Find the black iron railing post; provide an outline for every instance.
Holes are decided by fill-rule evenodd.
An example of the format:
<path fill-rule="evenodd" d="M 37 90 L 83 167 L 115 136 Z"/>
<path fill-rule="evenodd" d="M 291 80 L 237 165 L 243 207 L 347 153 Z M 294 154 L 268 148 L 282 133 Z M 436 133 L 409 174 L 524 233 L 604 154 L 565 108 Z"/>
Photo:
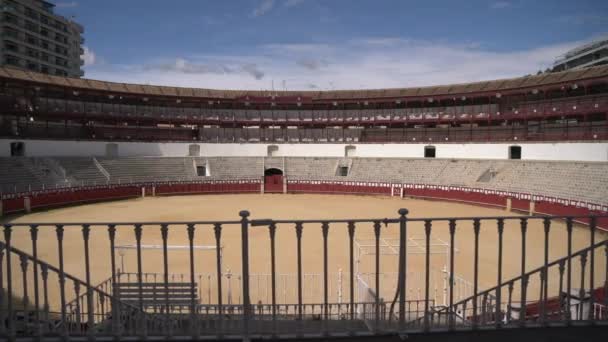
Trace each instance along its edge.
<path fill-rule="evenodd" d="M 116 225 L 110 224 L 108 227 L 108 231 L 110 243 L 111 268 L 112 286 L 112 332 L 116 340 L 120 337 L 121 331 L 120 325 L 121 319 L 121 313 L 120 304 L 118 299 L 117 286 L 116 266 L 115 245 L 116 229 Z"/>
<path fill-rule="evenodd" d="M 450 255 L 449 286 L 449 329 L 453 331 L 455 324 L 455 315 L 456 313 L 454 309 L 454 276 L 455 268 L 454 264 L 455 250 L 454 243 L 455 245 L 456 219 L 450 219 L 449 222 L 450 244 Z"/>
<path fill-rule="evenodd" d="M 134 227 L 134 232 L 136 240 L 137 258 L 137 270 L 138 292 L 138 305 L 139 311 L 137 315 L 138 329 L 137 329 L 140 334 L 140 337 L 144 339 L 147 337 L 147 325 L 145 321 L 144 308 L 143 285 L 144 280 L 143 277 L 142 250 L 141 246 L 142 234 L 142 225 L 137 223 Z"/>
<path fill-rule="evenodd" d="M 425 291 L 424 322 L 424 330 L 428 332 L 430 328 L 430 317 L 429 302 L 430 298 L 429 294 L 430 282 L 430 241 L 432 225 L 432 220 L 429 219 L 424 221 L 425 233 Z"/>
<path fill-rule="evenodd" d="M 190 296 L 191 300 L 190 307 L 190 315 L 191 335 L 193 340 L 197 340 L 199 335 L 197 316 L 196 290 L 195 281 L 195 270 L 194 263 L 195 265 L 194 254 L 194 244 L 195 224 L 187 224 L 187 230 L 189 246 L 190 277 Z M 202 284 L 198 284 L 199 288 Z"/>
<path fill-rule="evenodd" d="M 22 283 L 23 293 L 22 298 L 23 314 L 25 318 L 26 323 L 29 318 L 29 302 L 28 289 L 27 278 L 28 260 L 26 254 L 20 254 L 19 258 L 22 274 Z"/>
<path fill-rule="evenodd" d="M 329 317 L 328 294 L 329 296 L 328 269 L 328 244 L 329 222 L 322 222 L 323 247 L 323 281 L 324 291 L 323 296 L 324 300 L 323 305 L 323 334 L 328 334 L 327 326 Z"/>
<path fill-rule="evenodd" d="M 349 278 L 350 305 L 350 318 L 351 322 L 355 320 L 354 287 L 354 244 L 355 226 L 355 222 L 348 222 L 349 247 L 349 273 L 350 271 Z"/>
<path fill-rule="evenodd" d="M 546 324 L 547 314 L 548 286 L 549 276 L 548 272 L 549 270 L 548 266 L 549 260 L 549 237 L 551 226 L 551 218 L 543 218 L 544 234 L 544 268 L 541 272 L 541 295 L 539 299 L 541 306 L 540 319 L 542 324 Z"/>
<path fill-rule="evenodd" d="M 61 313 L 62 329 L 62 335 L 63 339 L 66 339 L 68 334 L 66 307 L 65 281 L 64 262 L 63 247 L 63 243 L 64 225 L 56 225 L 56 232 L 58 244 L 59 264 L 59 274 L 60 296 Z"/>
<path fill-rule="evenodd" d="M 275 223 L 271 223 L 269 226 L 270 243 L 271 251 L 271 290 L 272 312 L 272 318 L 273 326 L 272 331 L 272 336 L 275 337 L 277 336 L 277 314 L 276 291 L 276 267 L 275 244 L 276 227 Z"/>
<path fill-rule="evenodd" d="M 243 318 L 243 336 L 244 340 L 249 340 L 249 327 L 251 311 L 249 290 L 249 254 L 248 235 L 249 223 L 248 216 L 251 214 L 245 210 L 238 213 L 241 217 L 241 229 L 242 251 L 242 272 Z"/>
<path fill-rule="evenodd" d="M 6 267 L 7 289 L 6 297 L 7 313 L 6 317 L 7 319 L 7 324 L 8 334 L 9 338 L 14 338 L 15 334 L 14 317 L 12 298 L 13 298 L 12 274 L 11 251 L 11 244 L 12 226 L 7 224 L 8 225 L 4 225 L 4 235 L 6 246 L 7 253 L 6 254 Z"/>
<path fill-rule="evenodd" d="M 303 285 L 302 280 L 302 248 L 301 244 L 303 229 L 303 222 L 296 222 L 295 225 L 296 234 L 297 242 L 297 277 L 298 289 L 297 287 L 298 305 L 297 313 L 298 317 L 298 327 L 297 332 L 298 336 L 301 333 L 303 316 L 303 302 L 302 289 Z"/>
<path fill-rule="evenodd" d="M 527 293 L 528 277 L 524 274 L 526 274 L 526 243 L 527 223 L 528 225 L 527 219 L 523 218 L 520 220 L 521 232 L 521 289 L 520 314 L 519 321 L 520 325 L 524 326 L 526 322 L 526 318 L 527 304 L 526 306 L 527 298 Z"/>
<path fill-rule="evenodd" d="M 3 264 L 4 254 L 4 246 L 0 246 L 0 308 L 5 307 L 5 303 L 4 280 Z M 6 322 L 6 316 L 7 310 L 0 310 L 0 322 Z M 5 324 L 0 324 L 0 335 L 5 334 L 5 330 L 6 328 Z M 8 249 L 7 254 L 11 252 Z M 8 278 L 7 281 L 8 284 Z M 7 307 L 8 310 L 8 306 Z"/>
<path fill-rule="evenodd" d="M 588 318 L 593 324 L 596 318 L 594 314 L 595 296 L 595 250 L 590 250 L 590 266 L 589 275 L 590 279 L 589 286 L 590 291 L 589 306 L 589 313 Z M 591 216 L 589 225 L 590 231 L 590 247 L 595 246 L 595 234 L 597 222 L 596 221 L 596 216 Z M 608 292 L 603 295 L 608 296 Z"/>
<path fill-rule="evenodd" d="M 503 250 L 503 243 L 504 223 L 504 219 L 497 219 L 498 239 L 498 268 L 497 277 L 496 300 L 496 306 L 494 322 L 497 329 L 502 326 L 501 308 L 502 290 L 502 284 Z"/>
<path fill-rule="evenodd" d="M 89 240 L 90 232 L 90 225 L 84 224 L 82 227 L 83 240 L 84 244 L 85 260 L 85 279 L 86 283 L 87 309 L 87 333 L 90 339 L 94 333 L 94 321 L 93 298 L 93 294 L 91 281 L 90 262 Z"/>
<path fill-rule="evenodd" d="M 374 224 L 375 248 L 375 290 L 374 288 L 375 296 L 375 301 L 374 306 L 375 310 L 374 321 L 374 326 L 373 331 L 377 333 L 379 328 L 380 314 L 380 243 L 381 225 L 380 221 L 375 221 Z"/>
<path fill-rule="evenodd" d="M 216 333 L 219 340 L 223 337 L 223 299 L 222 288 L 221 249 L 221 239 L 222 225 L 217 222 L 214 226 L 214 231 L 216 246 L 216 262 L 217 284 L 217 310 L 218 322 L 216 329 Z"/>
<path fill-rule="evenodd" d="M 33 265 L 34 296 L 34 304 L 36 328 L 36 334 L 39 338 L 42 332 L 41 328 L 40 319 L 40 309 L 39 292 L 38 269 L 38 253 L 37 249 L 38 229 L 38 225 L 30 225 L 30 232 L 32 243 L 32 251 L 34 260 Z M 0 281 L 2 279 L 0 275 Z"/>
<path fill-rule="evenodd" d="M 168 224 L 161 224 L 160 228 L 162 241 L 163 259 L 163 272 L 164 294 L 164 306 L 164 324 L 163 328 L 165 335 L 168 339 L 172 336 L 171 317 L 171 309 L 169 303 L 169 275 L 168 252 L 168 233 L 169 229 Z"/>
<path fill-rule="evenodd" d="M 567 237 L 567 249 L 568 257 L 566 262 L 567 264 L 567 275 L 566 273 L 567 281 L 566 287 L 567 289 L 567 295 L 566 300 L 567 304 L 566 311 L 566 320 L 569 325 L 572 319 L 571 310 L 571 296 L 572 296 L 571 292 L 572 288 L 571 289 L 572 275 L 572 242 L 573 220 L 572 216 L 566 219 Z"/>
<path fill-rule="evenodd" d="M 477 329 L 479 324 L 478 309 L 479 272 L 479 242 L 480 224 L 480 219 L 476 218 L 473 222 L 474 234 L 474 277 L 473 290 L 474 294 L 473 301 L 472 306 L 473 304 L 472 328 Z"/>
<path fill-rule="evenodd" d="M 405 328 L 406 300 L 407 274 L 407 215 L 409 212 L 407 209 L 403 208 L 398 211 L 400 218 L 399 217 L 400 224 L 400 234 L 399 271 L 399 311 L 399 331 L 403 331 Z"/>

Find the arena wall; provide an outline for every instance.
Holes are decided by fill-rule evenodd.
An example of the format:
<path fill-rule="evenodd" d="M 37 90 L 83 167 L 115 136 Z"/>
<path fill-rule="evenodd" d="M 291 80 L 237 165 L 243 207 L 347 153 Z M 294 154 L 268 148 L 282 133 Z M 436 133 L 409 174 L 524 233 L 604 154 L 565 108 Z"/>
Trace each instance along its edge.
<path fill-rule="evenodd" d="M 25 155 L 29 157 L 60 156 L 107 156 L 107 144 L 117 144 L 119 157 L 149 156 L 180 157 L 189 155 L 190 145 L 200 145 L 200 156 L 212 157 L 217 156 L 260 157 L 268 155 L 268 146 L 275 145 L 279 148 L 272 156 L 307 157 L 345 157 L 346 146 L 355 147 L 348 152 L 350 157 L 399 158 L 424 158 L 424 147 L 431 145 L 436 147 L 436 158 L 475 159 L 509 159 L 509 146 L 517 145 L 522 147 L 522 159 L 529 160 L 584 161 L 608 161 L 608 142 L 586 143 L 581 142 L 557 143 L 530 143 L 436 144 L 415 143 L 401 144 L 267 144 L 248 144 L 172 143 L 118 142 L 88 141 L 26 140 L 0 139 L 0 157 L 7 157 L 11 155 L 10 142 L 23 141 L 25 145 Z"/>

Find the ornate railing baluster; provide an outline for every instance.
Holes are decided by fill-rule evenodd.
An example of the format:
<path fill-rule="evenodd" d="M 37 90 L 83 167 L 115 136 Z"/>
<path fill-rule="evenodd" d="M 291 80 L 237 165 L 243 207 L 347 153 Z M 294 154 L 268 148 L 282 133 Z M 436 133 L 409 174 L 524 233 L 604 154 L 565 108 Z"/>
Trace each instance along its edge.
<path fill-rule="evenodd" d="M 449 329 L 452 330 L 455 328 L 455 317 L 456 313 L 454 309 L 454 280 L 455 264 L 454 266 L 455 249 L 454 245 L 455 243 L 456 223 L 456 219 L 450 219 L 449 222 L 450 246 L 450 257 L 449 264 L 450 262 L 449 279 Z"/>
<path fill-rule="evenodd" d="M 248 235 L 249 223 L 248 216 L 251 214 L 247 211 L 242 211 L 238 214 L 242 217 L 241 224 L 242 257 L 242 274 L 243 308 L 243 338 L 247 341 L 249 338 L 249 324 L 251 312 L 249 281 L 249 256 Z"/>
<path fill-rule="evenodd" d="M 111 271 L 112 301 L 112 333 L 115 339 L 119 338 L 121 334 L 121 306 L 118 300 L 119 296 L 117 285 L 116 285 L 118 281 L 116 271 L 115 245 L 116 229 L 116 225 L 112 224 L 108 224 L 108 231 L 110 243 Z"/>
<path fill-rule="evenodd" d="M 564 308 L 565 303 L 564 303 L 562 298 L 563 290 L 564 275 L 565 269 L 565 262 L 564 260 L 560 260 L 558 268 L 559 274 L 559 289 L 558 294 L 560 302 L 559 305 L 559 316 L 563 319 L 565 319 L 564 315 L 566 315 Z"/>
<path fill-rule="evenodd" d="M 583 305 L 585 298 L 586 293 L 585 290 L 585 272 L 587 260 L 587 252 L 580 254 L 581 272 L 580 284 L 579 293 L 579 300 L 577 316 L 577 320 L 583 320 L 584 305 Z M 589 310 L 593 311 L 593 306 L 589 306 Z M 592 288 L 589 289 L 592 290 Z"/>
<path fill-rule="evenodd" d="M 567 291 L 566 303 L 567 301 L 566 316 L 566 320 L 568 324 L 570 323 L 572 318 L 571 315 L 571 300 L 572 292 L 571 294 L 572 270 L 572 242 L 573 220 L 572 216 L 566 219 L 567 235 L 567 255 L 568 257 L 566 261 L 567 265 L 567 283 L 566 287 Z"/>
<path fill-rule="evenodd" d="M 11 338 L 15 336 L 16 332 L 15 328 L 14 315 L 13 305 L 12 301 L 13 297 L 12 271 L 11 254 L 11 244 L 12 226 L 7 224 L 4 227 L 4 234 L 7 252 L 6 257 L 6 267 L 7 289 L 7 324 L 8 336 Z"/>
<path fill-rule="evenodd" d="M 508 299 L 507 312 L 506 323 L 509 324 L 511 320 L 512 312 L 512 296 L 514 287 L 514 283 L 512 281 L 508 283 Z"/>
<path fill-rule="evenodd" d="M 525 325 L 526 319 L 526 313 L 527 287 L 528 283 L 527 281 L 527 277 L 525 277 L 526 269 L 526 244 L 527 226 L 528 222 L 526 218 L 520 219 L 521 233 L 521 275 L 522 279 L 521 283 L 521 288 L 520 315 L 519 320 L 521 326 Z"/>
<path fill-rule="evenodd" d="M 170 339 L 172 334 L 171 321 L 171 311 L 169 303 L 169 276 L 168 253 L 168 230 L 169 232 L 168 224 L 161 224 L 160 228 L 162 241 L 163 265 L 163 273 L 164 295 L 163 299 L 164 303 L 163 307 L 164 317 L 163 333 L 167 339 Z"/>
<path fill-rule="evenodd" d="M 594 316 L 595 310 L 593 309 L 595 305 L 595 251 L 591 249 L 590 254 L 590 263 L 589 278 L 590 276 L 589 285 L 590 293 L 588 319 L 592 322 L 596 321 Z M 596 224 L 597 224 L 595 215 L 590 218 L 589 229 L 590 227 L 590 247 L 594 247 L 595 243 Z M 603 295 L 608 296 L 608 292 Z"/>
<path fill-rule="evenodd" d="M 141 244 L 142 236 L 142 224 L 134 224 L 134 232 L 136 240 L 137 262 L 137 270 L 138 292 L 138 305 L 139 311 L 137 314 L 138 317 L 137 322 L 137 330 L 139 333 L 141 338 L 146 338 L 147 334 L 147 325 L 145 321 L 144 311 L 145 311 L 144 305 L 143 288 L 143 281 L 144 283 L 143 275 L 142 252 Z"/>
<path fill-rule="evenodd" d="M 67 318 L 65 305 L 66 305 L 65 283 L 64 262 L 63 247 L 63 243 L 64 225 L 56 225 L 56 232 L 58 244 L 59 262 L 59 272 L 60 296 L 61 313 L 62 331 L 62 337 L 66 339 L 68 335 Z"/>
<path fill-rule="evenodd" d="M 217 312 L 218 320 L 216 330 L 217 337 L 220 339 L 223 337 L 223 316 L 224 312 L 223 307 L 222 281 L 221 248 L 221 239 L 222 225 L 217 222 L 214 226 L 214 233 L 216 245 L 216 270 L 218 287 L 217 292 Z"/>
<path fill-rule="evenodd" d="M 276 224 L 272 222 L 269 226 L 270 245 L 271 259 L 271 284 L 272 322 L 272 335 L 274 339 L 277 335 L 277 314 L 276 291 L 276 263 L 275 246 Z"/>
<path fill-rule="evenodd" d="M 84 309 L 84 303 L 81 297 L 80 291 L 80 287 L 81 285 L 79 281 L 73 280 L 74 292 L 77 299 L 75 302 L 76 304 L 76 324 L 75 331 L 80 334 L 82 333 L 84 328 L 82 325 Z"/>
<path fill-rule="evenodd" d="M 374 313 L 374 326 L 373 331 L 377 332 L 379 326 L 380 312 L 380 249 L 380 243 L 381 225 L 379 221 L 375 221 L 373 227 L 374 227 L 375 245 L 375 272 L 374 276 L 375 284 L 374 290 L 375 294 Z"/>
<path fill-rule="evenodd" d="M 497 277 L 496 300 L 496 307 L 494 321 L 496 329 L 502 327 L 502 313 L 501 309 L 502 291 L 502 286 L 503 258 L 503 243 L 504 223 L 504 219 L 500 218 L 497 220 L 498 242 L 498 264 Z"/>
<path fill-rule="evenodd" d="M 10 301 L 10 298 L 6 299 L 5 300 L 4 283 L 4 271 L 3 267 L 4 251 L 4 246 L 0 246 L 0 308 L 4 308 L 6 300 Z M 7 310 L 0 310 L 0 322 L 7 322 L 6 314 L 9 312 L 8 308 L 8 304 L 6 304 Z M 4 323 L 0 324 L 0 335 L 4 335 L 6 332 L 6 327 Z M 11 252 L 9 250 L 7 254 Z M 8 278 L 7 281 L 8 284 Z"/>
<path fill-rule="evenodd" d="M 30 305 L 28 292 L 27 279 L 28 260 L 26 254 L 20 254 L 20 263 L 22 275 L 22 285 L 23 289 L 22 300 L 24 319 L 24 329 L 29 325 L 29 305 Z M 27 335 L 27 331 L 23 331 L 26 333 Z"/>
<path fill-rule="evenodd" d="M 549 237 L 551 226 L 551 218 L 543 218 L 544 236 L 544 268 L 541 274 L 542 281 L 541 286 L 541 294 L 540 298 L 541 306 L 541 310 L 540 317 L 541 323 L 545 324 L 547 320 L 547 309 L 548 293 L 549 273 L 549 269 L 548 265 L 549 261 Z"/>
<path fill-rule="evenodd" d="M 48 323 L 49 317 L 49 309 L 48 284 L 48 267 L 46 264 L 42 264 L 41 267 L 41 273 L 43 289 L 43 313 L 44 321 Z M 44 333 L 44 328 L 43 331 Z"/>
<path fill-rule="evenodd" d="M 189 246 L 190 279 L 190 296 L 191 300 L 190 307 L 190 323 L 191 335 L 193 340 L 198 340 L 199 334 L 199 329 L 197 317 L 196 294 L 197 296 L 196 287 L 196 281 L 194 253 L 194 246 L 195 224 L 187 224 L 187 231 Z M 202 287 L 201 282 L 197 286 Z"/>
<path fill-rule="evenodd" d="M 355 227 L 355 223 L 351 221 L 352 222 L 348 222 L 349 247 L 349 284 L 350 304 L 349 308 L 350 318 L 351 322 L 354 321 L 355 317 L 354 280 L 354 272 L 355 274 L 354 265 L 354 243 Z"/>
<path fill-rule="evenodd" d="M 605 250 L 604 248 L 605 256 L 605 268 L 604 291 L 604 307 L 606 311 L 605 314 L 605 320 L 608 320 L 608 240 L 605 245 Z"/>
<path fill-rule="evenodd" d="M 323 296 L 324 300 L 323 311 L 323 333 L 328 334 L 327 326 L 327 322 L 329 318 L 328 297 L 329 292 L 328 285 L 328 243 L 329 223 L 323 221 L 322 225 L 323 247 L 323 283 L 324 289 Z"/>
<path fill-rule="evenodd" d="M 39 291 L 38 268 L 38 250 L 37 246 L 38 234 L 38 225 L 30 225 L 30 236 L 32 243 L 32 252 L 34 260 L 33 265 L 33 272 L 34 294 L 34 312 L 36 331 L 36 335 L 40 337 L 42 332 L 41 330 L 40 317 L 40 308 Z M 0 275 L 0 282 L 2 281 L 2 277 Z"/>
<path fill-rule="evenodd" d="M 429 317 L 430 313 L 429 308 L 429 300 L 430 302 L 429 290 L 431 285 L 430 282 L 430 241 L 432 225 L 432 221 L 429 219 L 424 221 L 425 233 L 425 295 L 424 318 L 424 330 L 428 332 L 430 328 Z"/>
<path fill-rule="evenodd" d="M 480 219 L 476 218 L 473 222 L 474 236 L 474 284 L 473 282 L 474 290 L 473 304 L 472 328 L 475 329 L 478 327 L 478 291 L 479 283 L 478 285 L 479 277 L 479 242 L 480 224 Z"/>
<path fill-rule="evenodd" d="M 90 265 L 89 243 L 90 229 L 90 225 L 84 224 L 82 227 L 83 240 L 84 244 L 85 264 L 85 276 L 86 286 L 87 308 L 87 333 L 89 336 L 91 338 L 95 331 L 94 326 L 94 318 L 93 295 L 92 286 L 91 282 Z"/>
<path fill-rule="evenodd" d="M 407 285 L 407 214 L 410 212 L 406 209 L 402 208 L 398 212 L 400 216 L 399 220 L 400 224 L 400 231 L 399 274 L 399 323 L 399 330 L 401 331 L 405 329 L 405 314 L 406 306 L 405 308 Z"/>
<path fill-rule="evenodd" d="M 298 335 L 301 334 L 302 326 L 303 312 L 302 303 L 303 305 L 302 290 L 302 253 L 301 242 L 303 230 L 303 224 L 300 222 L 296 222 L 295 225 L 296 234 L 297 242 L 297 286 L 298 308 L 298 329 L 297 331 Z"/>

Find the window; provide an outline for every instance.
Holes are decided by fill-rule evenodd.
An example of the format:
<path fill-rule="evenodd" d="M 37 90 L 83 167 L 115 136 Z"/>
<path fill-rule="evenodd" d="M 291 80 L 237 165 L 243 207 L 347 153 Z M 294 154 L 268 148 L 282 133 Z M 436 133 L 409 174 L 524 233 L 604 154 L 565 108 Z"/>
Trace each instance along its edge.
<path fill-rule="evenodd" d="M 521 159 L 522 153 L 521 155 L 522 149 L 521 151 L 521 146 L 510 146 L 509 149 L 509 159 L 512 159 L 517 160 Z"/>
<path fill-rule="evenodd" d="M 344 177 L 348 176 L 348 166 L 339 166 L 338 171 L 338 175 Z"/>
<path fill-rule="evenodd" d="M 267 147 L 267 156 L 270 157 L 277 156 L 278 154 L 279 147 L 276 145 L 271 145 Z"/>
<path fill-rule="evenodd" d="M 33 45 L 37 45 L 38 43 L 38 39 L 30 35 L 27 35 L 26 38 L 27 43 Z"/>
<path fill-rule="evenodd" d="M 424 151 L 424 157 L 427 158 L 435 158 L 436 156 L 436 150 L 435 146 L 425 146 Z"/>
<path fill-rule="evenodd" d="M 20 65 L 19 58 L 10 55 L 6 55 L 5 58 L 5 63 L 11 65 L 18 66 Z"/>
<path fill-rule="evenodd" d="M 197 176 L 203 177 L 207 176 L 207 170 L 206 166 L 196 166 Z"/>
<path fill-rule="evenodd" d="M 27 61 L 27 68 L 31 70 L 36 71 L 38 70 L 38 64 L 32 61 Z"/>
<path fill-rule="evenodd" d="M 25 144 L 22 142 L 11 142 L 10 145 L 11 156 L 14 157 L 21 157 L 25 155 Z"/>
<path fill-rule="evenodd" d="M 191 156 L 200 156 L 200 145 L 192 144 L 190 146 L 189 144 L 189 148 L 188 155 Z"/>
<path fill-rule="evenodd" d="M 6 41 L 4 41 L 4 45 L 5 47 L 8 51 L 19 52 L 19 48 L 18 45 L 12 42 Z"/>
<path fill-rule="evenodd" d="M 106 144 L 106 157 L 113 158 L 114 158 L 118 157 L 119 153 L 118 149 L 118 145 L 114 143 L 110 143 Z"/>
<path fill-rule="evenodd" d="M 356 147 L 354 146 L 346 146 L 345 149 L 345 157 L 354 157 L 356 153 Z"/>

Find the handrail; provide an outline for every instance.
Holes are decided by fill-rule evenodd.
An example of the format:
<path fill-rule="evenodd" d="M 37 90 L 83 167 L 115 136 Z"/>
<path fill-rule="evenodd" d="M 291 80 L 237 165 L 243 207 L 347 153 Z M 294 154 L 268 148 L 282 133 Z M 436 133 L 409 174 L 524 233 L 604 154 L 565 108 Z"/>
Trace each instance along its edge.
<path fill-rule="evenodd" d="M 457 307 L 471 301 L 477 300 L 485 295 L 489 295 L 498 289 L 526 278 L 528 278 L 532 275 L 540 272 L 553 266 L 557 265 L 570 259 L 571 260 L 597 248 L 604 246 L 608 248 L 608 238 L 591 246 L 582 249 L 569 255 L 555 260 L 547 264 L 529 271 L 511 279 L 503 281 L 503 283 L 477 293 L 477 294 L 461 300 L 453 304 L 453 307 L 447 306 L 435 312 L 436 313 L 441 313 L 450 312 L 455 307 Z"/>

